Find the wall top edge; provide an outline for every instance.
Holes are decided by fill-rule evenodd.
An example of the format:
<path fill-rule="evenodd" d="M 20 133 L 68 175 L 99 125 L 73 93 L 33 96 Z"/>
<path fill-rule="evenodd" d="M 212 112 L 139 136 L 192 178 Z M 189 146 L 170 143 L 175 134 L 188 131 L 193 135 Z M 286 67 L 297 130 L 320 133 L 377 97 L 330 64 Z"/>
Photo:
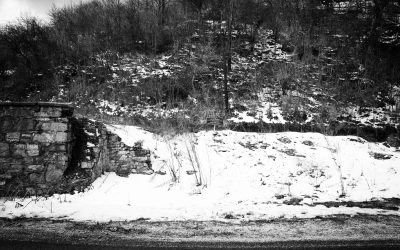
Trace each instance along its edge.
<path fill-rule="evenodd" d="M 66 103 L 48 102 L 0 102 L 0 107 L 3 106 L 25 107 L 33 107 L 37 106 L 42 107 L 54 107 L 69 108 L 73 109 L 73 107 L 72 103 Z"/>

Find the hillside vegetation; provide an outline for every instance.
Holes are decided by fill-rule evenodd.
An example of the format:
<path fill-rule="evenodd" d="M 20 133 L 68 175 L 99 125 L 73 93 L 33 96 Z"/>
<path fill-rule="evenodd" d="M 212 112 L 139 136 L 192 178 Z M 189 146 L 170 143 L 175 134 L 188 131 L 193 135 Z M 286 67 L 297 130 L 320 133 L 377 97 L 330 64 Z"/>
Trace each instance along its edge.
<path fill-rule="evenodd" d="M 226 0 L 222 1 L 200 0 L 144 0 L 139 1 L 97 0 L 86 3 L 51 10 L 51 23 L 43 24 L 33 18 L 21 19 L 18 24 L 10 24 L 0 29 L 0 101 L 53 101 L 74 103 L 78 114 L 101 120 L 143 126 L 156 132 L 169 133 L 224 127 L 242 131 L 265 131 L 306 130 L 335 134 L 359 134 L 368 139 L 387 140 L 394 146 L 398 145 L 398 132 L 400 96 L 400 6 L 398 1 L 382 0 L 355 0 L 351 1 L 331 0 Z M 375 130 L 358 130 L 360 126 L 370 128 L 382 128 L 382 137 Z"/>

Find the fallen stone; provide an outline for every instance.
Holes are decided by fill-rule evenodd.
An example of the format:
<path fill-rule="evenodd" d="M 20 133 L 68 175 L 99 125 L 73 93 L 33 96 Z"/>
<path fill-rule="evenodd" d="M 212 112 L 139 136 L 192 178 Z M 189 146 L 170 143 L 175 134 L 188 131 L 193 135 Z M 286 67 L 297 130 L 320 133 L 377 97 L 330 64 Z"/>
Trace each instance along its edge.
<path fill-rule="evenodd" d="M 285 195 L 281 195 L 278 194 L 276 195 L 275 196 L 276 199 L 281 199 L 285 198 Z"/>
<path fill-rule="evenodd" d="M 288 200 L 283 201 L 283 204 L 288 205 L 300 205 L 300 202 L 304 201 L 303 200 L 303 198 L 291 197 L 293 198 L 291 198 Z"/>
<path fill-rule="evenodd" d="M 313 142 L 311 141 L 305 140 L 307 141 L 303 141 L 302 144 L 309 146 L 314 146 Z"/>
<path fill-rule="evenodd" d="M 57 182 L 61 179 L 63 175 L 63 171 L 62 171 L 58 169 L 53 165 L 49 165 L 47 169 L 45 180 L 48 182 Z"/>
<path fill-rule="evenodd" d="M 164 171 L 159 170 L 155 172 L 155 174 L 162 175 L 166 175 L 166 172 Z"/>
<path fill-rule="evenodd" d="M 276 140 L 278 140 L 283 143 L 287 144 L 291 143 L 291 140 L 289 138 L 285 137 L 281 137 Z"/>
<path fill-rule="evenodd" d="M 370 155 L 374 158 L 380 160 L 384 160 L 391 159 L 393 155 L 389 154 L 380 153 L 374 152 L 370 152 Z"/>
<path fill-rule="evenodd" d="M 146 170 L 141 170 L 137 172 L 140 174 L 150 175 L 154 173 L 154 170 L 150 169 L 144 169 Z"/>
<path fill-rule="evenodd" d="M 89 169 L 93 168 L 93 163 L 87 162 L 82 162 L 81 164 L 81 168 L 84 169 Z"/>
<path fill-rule="evenodd" d="M 35 173 L 31 174 L 29 176 L 30 181 L 34 183 L 43 183 L 44 181 L 43 175 Z"/>
<path fill-rule="evenodd" d="M 296 150 L 294 149 L 280 149 L 282 150 L 277 150 L 279 151 L 286 154 L 290 156 L 296 156 Z"/>
<path fill-rule="evenodd" d="M 393 134 L 389 135 L 386 141 L 389 146 L 394 147 L 400 147 L 400 138 Z"/>
<path fill-rule="evenodd" d="M 116 172 L 117 175 L 121 177 L 128 177 L 131 172 L 131 169 L 129 168 L 120 167 Z"/>

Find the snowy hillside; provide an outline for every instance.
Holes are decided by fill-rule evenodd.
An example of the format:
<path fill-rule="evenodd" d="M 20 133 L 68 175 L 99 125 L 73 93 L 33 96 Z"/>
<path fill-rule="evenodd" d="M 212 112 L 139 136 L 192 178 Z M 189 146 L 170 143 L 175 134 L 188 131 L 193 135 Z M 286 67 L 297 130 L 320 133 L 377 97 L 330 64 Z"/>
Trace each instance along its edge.
<path fill-rule="evenodd" d="M 212 103 L 212 97 L 222 100 L 223 71 L 219 64 L 221 59 L 212 48 L 205 45 L 186 43 L 176 50 L 151 57 L 142 54 L 105 52 L 95 55 L 93 64 L 82 69 L 74 68 L 69 65 L 59 69 L 59 74 L 67 78 L 74 74 L 79 77 L 60 87 L 57 95 L 53 96 L 52 101 L 72 101 L 78 109 L 76 113 L 106 121 L 120 120 L 131 125 L 153 124 L 156 119 L 174 119 L 178 117 L 186 117 L 198 126 L 198 122 L 193 116 L 197 109 L 202 110 L 202 105 L 213 111 L 199 115 L 201 119 L 214 118 L 221 115 L 216 103 Z M 326 73 L 332 70 L 331 58 L 329 48 L 325 48 L 318 57 L 308 64 L 299 63 L 296 59 L 296 54 L 291 54 L 282 50 L 282 45 L 277 42 L 271 30 L 261 28 L 258 32 L 258 40 L 252 47 L 247 40 L 240 43 L 237 50 L 232 52 L 232 70 L 228 78 L 230 112 L 227 121 L 234 127 L 237 123 L 268 124 L 286 124 L 292 122 L 319 127 L 328 126 L 337 122 L 352 126 L 366 126 L 374 128 L 396 127 L 399 121 L 398 106 L 386 102 L 387 96 L 377 96 L 371 103 L 376 102 L 381 104 L 360 107 L 356 100 L 348 101 L 344 96 L 350 93 L 364 95 L 354 90 L 346 90 L 342 93 L 323 79 L 327 77 Z M 362 81 L 363 68 L 361 67 L 355 71 L 346 73 L 355 82 Z M 399 103 L 400 89 L 397 85 L 392 88 L 394 103 Z M 82 78 L 87 79 L 87 86 L 79 82 Z M 100 80 L 97 73 L 104 71 Z M 339 78 L 337 82 L 344 82 L 345 78 Z"/>
<path fill-rule="evenodd" d="M 172 138 L 162 137 L 132 126 L 111 125 L 107 128 L 118 134 L 126 144 L 131 145 L 138 141 L 143 141 L 143 147 L 153 150 L 152 163 L 155 173 L 151 175 L 140 175 L 132 174 L 127 178 L 120 177 L 112 173 L 106 173 L 92 184 L 85 193 L 80 193 L 8 200 L 0 199 L 0 216 L 9 218 L 22 217 L 33 217 L 87 221 L 113 221 L 145 219 L 156 220 L 226 220 L 233 221 L 264 220 L 295 217 L 308 218 L 338 214 L 389 214 L 400 215 L 399 207 L 400 189 L 398 182 L 400 178 L 400 151 L 375 143 L 370 143 L 357 137 L 332 137 L 314 133 L 244 133 L 229 131 L 205 131 L 194 134 L 185 134 Z"/>

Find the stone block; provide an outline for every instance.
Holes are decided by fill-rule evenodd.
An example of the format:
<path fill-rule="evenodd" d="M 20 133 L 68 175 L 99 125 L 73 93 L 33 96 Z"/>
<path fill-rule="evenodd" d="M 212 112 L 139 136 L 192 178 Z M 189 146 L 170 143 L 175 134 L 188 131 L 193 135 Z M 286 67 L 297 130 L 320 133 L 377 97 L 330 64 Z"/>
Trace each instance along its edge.
<path fill-rule="evenodd" d="M 32 134 L 23 133 L 22 135 L 21 133 L 20 142 L 27 142 L 25 143 L 31 142 L 32 138 Z"/>
<path fill-rule="evenodd" d="M 132 159 L 133 161 L 142 162 L 148 162 L 149 161 L 149 157 L 133 157 Z"/>
<path fill-rule="evenodd" d="M 12 162 L 12 158 L 0 158 L 0 167 L 1 167 L 6 164 L 10 164 Z"/>
<path fill-rule="evenodd" d="M 55 155 L 55 159 L 57 162 L 61 162 L 63 163 L 68 161 L 68 156 L 66 154 L 58 153 Z"/>
<path fill-rule="evenodd" d="M 60 145 L 56 145 L 56 147 L 57 151 L 61 151 L 62 152 L 66 151 L 66 145 L 64 144 L 58 144 Z"/>
<path fill-rule="evenodd" d="M 0 177 L 0 179 L 7 180 L 12 178 L 12 176 L 8 174 L 1 174 Z"/>
<path fill-rule="evenodd" d="M 10 158 L 11 160 L 11 164 L 16 165 L 24 165 L 24 159 L 18 158 L 12 157 L 14 158 Z"/>
<path fill-rule="evenodd" d="M 16 176 L 22 174 L 23 170 L 23 166 L 19 165 L 11 165 L 11 168 L 6 171 L 6 174 L 11 174 L 9 175 Z"/>
<path fill-rule="evenodd" d="M 20 138 L 20 133 L 18 132 L 10 132 L 12 133 L 7 133 L 6 136 L 6 141 L 11 142 L 19 142 Z"/>
<path fill-rule="evenodd" d="M 39 112 L 37 112 L 33 115 L 36 117 L 61 117 L 61 108 L 57 107 L 41 107 Z"/>
<path fill-rule="evenodd" d="M 15 123 L 15 119 L 10 117 L 5 118 L 4 116 L 4 118 L 0 119 L 0 131 L 8 131 L 13 130 L 14 125 Z"/>
<path fill-rule="evenodd" d="M 65 123 L 55 122 L 51 122 L 53 123 L 46 123 L 42 124 L 41 129 L 45 131 L 63 132 L 67 131 L 68 129 L 68 125 Z"/>
<path fill-rule="evenodd" d="M 57 148 L 57 146 L 55 144 L 51 144 L 46 147 L 42 147 L 43 149 L 43 151 L 47 152 L 51 152 L 58 151 Z"/>
<path fill-rule="evenodd" d="M 62 132 L 57 132 L 55 135 L 54 141 L 59 143 L 63 142 L 67 142 L 68 140 L 68 133 Z"/>
<path fill-rule="evenodd" d="M 46 143 L 50 143 L 54 141 L 54 135 L 52 134 L 46 133 L 42 133 L 40 134 L 36 134 L 34 135 L 32 140 L 34 141 L 32 142 Z"/>
<path fill-rule="evenodd" d="M 8 143 L 0 143 L 0 157 L 8 157 L 10 154 L 10 147 Z"/>
<path fill-rule="evenodd" d="M 125 155 L 129 154 L 129 151 L 125 151 L 121 150 L 123 151 L 118 151 L 117 154 L 120 155 Z"/>
<path fill-rule="evenodd" d="M 26 108 L 17 108 L 13 110 L 13 115 L 16 116 L 25 117 L 29 117 L 33 116 L 34 111 L 32 109 Z"/>
<path fill-rule="evenodd" d="M 15 126 L 18 131 L 30 131 L 34 130 L 35 126 L 35 120 L 33 119 L 19 119 Z"/>
<path fill-rule="evenodd" d="M 26 148 L 27 154 L 29 156 L 39 156 L 39 145 L 35 144 L 27 144 L 26 146 L 27 150 Z"/>
<path fill-rule="evenodd" d="M 147 163 L 139 162 L 133 162 L 132 165 L 132 167 L 138 170 L 140 169 L 147 168 L 148 168 L 148 164 Z"/>
<path fill-rule="evenodd" d="M 6 181 L 0 181 L 0 186 L 2 186 L 6 185 Z"/>
<path fill-rule="evenodd" d="M 140 157 L 148 156 L 150 155 L 150 151 L 148 150 L 140 149 L 136 149 L 135 152 L 135 156 Z"/>
<path fill-rule="evenodd" d="M 15 115 L 15 111 L 13 107 L 9 107 L 5 108 L 2 112 L 2 115 L 5 116 L 13 116 Z"/>
<path fill-rule="evenodd" d="M 43 165 L 28 165 L 27 167 L 27 171 L 30 172 L 41 172 L 45 169 Z"/>
<path fill-rule="evenodd" d="M 131 172 L 131 168 L 130 170 L 129 166 L 124 166 L 126 165 L 119 167 L 116 172 L 117 175 L 121 177 L 127 177 Z"/>
<path fill-rule="evenodd" d="M 119 161 L 123 161 L 128 159 L 128 156 L 126 155 L 120 155 L 118 159 Z"/>
<path fill-rule="evenodd" d="M 27 155 L 27 151 L 26 144 L 14 144 L 12 147 L 12 155 L 15 157 L 26 157 Z"/>
<path fill-rule="evenodd" d="M 110 137 L 110 141 L 113 142 L 119 142 L 119 137 L 115 135 L 111 135 Z"/>
<path fill-rule="evenodd" d="M 57 122 L 66 123 L 70 122 L 69 121 L 69 119 L 67 118 L 61 117 L 63 118 L 59 118 L 55 119 Z"/>
<path fill-rule="evenodd" d="M 40 128 L 43 123 L 50 122 L 52 121 L 52 119 L 45 117 L 39 117 L 35 119 L 40 123 L 38 123 L 36 128 L 39 129 L 40 129 Z"/>
<path fill-rule="evenodd" d="M 25 157 L 21 160 L 23 160 L 23 164 L 26 165 L 32 165 L 38 160 L 41 161 L 41 159 L 39 160 L 38 157 L 32 156 L 34 157 L 28 156 L 26 157 Z"/>

